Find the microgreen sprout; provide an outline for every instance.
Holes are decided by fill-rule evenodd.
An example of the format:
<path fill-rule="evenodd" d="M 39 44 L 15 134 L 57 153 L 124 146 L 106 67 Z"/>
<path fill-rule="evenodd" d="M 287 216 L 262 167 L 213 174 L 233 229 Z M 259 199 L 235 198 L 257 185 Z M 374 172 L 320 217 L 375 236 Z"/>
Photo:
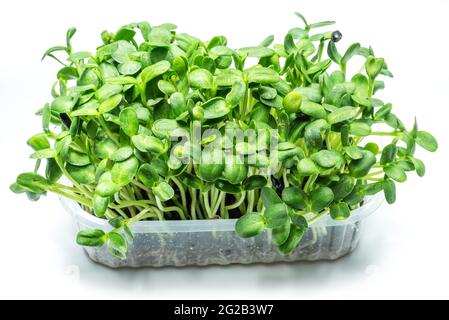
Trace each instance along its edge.
<path fill-rule="evenodd" d="M 338 48 L 342 33 L 336 30 L 322 31 L 324 27 L 332 27 L 334 22 L 328 21 L 310 24 L 298 13 L 303 26 L 291 29 L 280 43 L 273 44 L 274 36 L 267 37 L 261 44 L 237 49 L 229 48 L 225 36 L 216 36 L 206 42 L 185 33 L 177 33 L 174 24 L 152 26 L 145 22 L 129 24 L 112 33 L 106 31 L 101 34 L 102 43 L 94 53 L 73 50 L 71 40 L 76 30 L 68 29 L 65 45 L 50 48 L 43 56 L 56 59 L 62 65 L 52 90 L 53 99 L 37 112 L 42 118 L 42 131 L 27 140 L 36 163 L 34 171 L 20 174 L 10 189 L 16 193 L 25 193 L 33 201 L 50 192 L 75 201 L 89 213 L 108 220 L 114 231 L 86 230 L 78 232 L 77 243 L 84 246 L 106 246 L 112 255 L 124 260 L 133 237 L 132 224 L 142 220 L 237 219 L 236 232 L 243 237 L 253 237 L 270 228 L 273 241 L 282 253 L 288 254 L 298 246 L 307 227 L 325 215 L 337 220 L 348 219 L 352 210 L 362 205 L 364 197 L 383 192 L 388 203 L 396 202 L 395 184 L 404 182 L 412 170 L 422 177 L 425 172 L 424 163 L 414 156 L 417 145 L 432 152 L 437 150 L 437 143 L 433 135 L 419 129 L 416 122 L 409 130 L 392 111 L 392 105 L 374 97 L 385 86 L 382 77 L 393 77 L 384 59 L 375 55 L 373 50 L 356 43 L 346 48 Z M 351 63 L 361 70 L 349 76 L 346 68 Z M 376 138 L 384 137 L 383 149 Z M 56 56 L 61 53 L 68 55 L 65 60 Z"/>

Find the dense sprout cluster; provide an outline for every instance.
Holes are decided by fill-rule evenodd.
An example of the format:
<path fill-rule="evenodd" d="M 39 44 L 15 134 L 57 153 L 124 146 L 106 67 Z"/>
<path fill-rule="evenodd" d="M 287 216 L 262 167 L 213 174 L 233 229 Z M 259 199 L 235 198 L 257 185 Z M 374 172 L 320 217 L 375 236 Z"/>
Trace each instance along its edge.
<path fill-rule="evenodd" d="M 389 204 L 395 202 L 395 182 L 405 182 L 409 170 L 424 176 L 424 163 L 414 156 L 416 144 L 432 152 L 437 149 L 437 143 L 429 133 L 419 130 L 416 123 L 409 131 L 392 111 L 392 105 L 373 96 L 385 86 L 381 76 L 392 77 L 383 58 L 375 57 L 373 50 L 356 43 L 341 52 L 336 47 L 342 36 L 340 31 L 314 32 L 334 23 L 330 21 L 310 24 L 298 13 L 304 27 L 290 29 L 281 44 L 272 44 L 275 38 L 271 35 L 258 46 L 230 49 L 224 36 L 217 36 L 205 42 L 188 34 L 175 32 L 176 26 L 172 24 L 152 26 L 145 22 L 125 25 L 115 33 L 103 32 L 101 36 L 103 43 L 94 53 L 74 51 L 70 41 L 76 29 L 67 31 L 66 45 L 50 48 L 43 57 L 53 57 L 63 64 L 52 90 L 53 100 L 37 112 L 42 118 L 43 132 L 28 139 L 36 164 L 34 172 L 21 174 L 10 188 L 17 193 L 26 193 L 33 201 L 50 191 L 76 201 L 88 212 L 109 220 L 114 230 L 107 233 L 101 230 L 80 231 L 77 238 L 79 244 L 87 246 L 106 246 L 113 255 L 124 259 L 132 234 L 129 224 L 141 220 L 238 218 L 235 231 L 243 237 L 255 236 L 267 228 L 271 229 L 273 240 L 285 255 L 296 248 L 309 224 L 328 214 L 334 219 L 347 219 L 352 209 L 359 207 L 365 197 L 383 191 Z M 201 139 L 181 145 L 178 133 L 194 136 L 194 131 L 199 132 Z M 356 63 L 360 59 L 360 72 L 351 75 L 347 74 L 348 63 Z M 240 141 L 230 139 L 227 132 L 242 131 L 244 138 Z M 371 137 L 391 137 L 383 149 Z M 69 57 L 63 63 L 56 55 L 65 52 Z M 260 141 L 277 143 L 257 149 Z M 45 173 L 39 174 L 39 167 L 45 159 Z M 251 140 L 250 130 L 258 140 Z M 66 184 L 59 182 L 64 175 Z"/>

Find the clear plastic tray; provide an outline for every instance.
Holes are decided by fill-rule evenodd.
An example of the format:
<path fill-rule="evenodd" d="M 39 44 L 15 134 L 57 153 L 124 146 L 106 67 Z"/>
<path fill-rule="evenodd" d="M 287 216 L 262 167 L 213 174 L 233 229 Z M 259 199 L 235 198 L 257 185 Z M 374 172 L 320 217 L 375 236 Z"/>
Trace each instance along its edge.
<path fill-rule="evenodd" d="M 379 194 L 365 198 L 363 206 L 352 211 L 350 218 L 339 221 L 333 220 L 327 215 L 309 227 L 296 250 L 287 256 L 280 254 L 271 240 L 271 234 L 269 230 L 253 238 L 245 239 L 239 237 L 234 230 L 236 219 L 224 220 L 159 221 L 140 221 L 130 226 L 136 238 L 129 247 L 126 260 L 121 260 L 110 255 L 105 248 L 84 248 L 90 258 L 94 261 L 113 268 L 126 267 L 152 267 L 202 265 L 218 264 L 223 265 L 237 263 L 245 264 L 290 261 L 334 260 L 351 252 L 357 247 L 359 240 L 361 227 L 364 219 L 378 208 L 384 200 L 383 195 Z M 72 215 L 76 222 L 79 230 L 90 229 L 100 229 L 107 231 L 112 229 L 106 220 L 98 218 L 86 212 L 75 202 L 65 199 L 61 199 L 63 207 Z"/>

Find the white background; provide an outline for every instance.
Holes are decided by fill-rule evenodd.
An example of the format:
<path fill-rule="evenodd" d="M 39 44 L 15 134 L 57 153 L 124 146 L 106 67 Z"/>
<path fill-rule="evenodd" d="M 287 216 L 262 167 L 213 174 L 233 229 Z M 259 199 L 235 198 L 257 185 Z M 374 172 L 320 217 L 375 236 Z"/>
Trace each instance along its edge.
<path fill-rule="evenodd" d="M 0 298 L 176 298 L 181 299 L 256 298 L 314 299 L 321 298 L 449 298 L 449 234 L 448 186 L 449 74 L 448 51 L 449 1 L 241 1 L 131 1 L 14 1 L 3 2 L 0 15 L 0 190 L 2 206 L 0 210 Z M 423 179 L 410 174 L 408 183 L 399 186 L 397 203 L 392 206 L 385 205 L 367 220 L 359 248 L 353 254 L 335 262 L 284 264 L 271 265 L 127 270 L 114 271 L 92 263 L 74 242 L 76 230 L 70 217 L 61 208 L 55 196 L 49 196 L 36 203 L 29 202 L 26 197 L 13 194 L 7 189 L 18 173 L 32 170 L 33 162 L 27 158 L 30 152 L 25 139 L 40 131 L 40 119 L 32 115 L 50 98 L 49 93 L 58 65 L 52 61 L 39 62 L 41 55 L 48 47 L 64 43 L 65 30 L 73 25 L 79 29 L 74 39 L 75 50 L 93 50 L 100 43 L 99 34 L 104 29 L 114 31 L 124 24 L 145 19 L 154 25 L 165 22 L 177 23 L 180 32 L 187 32 L 205 39 L 224 33 L 230 40 L 229 46 L 236 47 L 257 44 L 269 34 L 274 34 L 280 43 L 287 30 L 301 23 L 292 13 L 299 10 L 312 22 L 329 19 L 336 20 L 344 36 L 340 48 L 356 41 L 375 48 L 376 55 L 385 57 L 396 78 L 387 81 L 383 99 L 393 102 L 397 114 L 410 126 L 416 115 L 421 128 L 432 132 L 440 141 L 440 150 L 436 154 L 418 153 L 427 165 L 427 174 Z"/>

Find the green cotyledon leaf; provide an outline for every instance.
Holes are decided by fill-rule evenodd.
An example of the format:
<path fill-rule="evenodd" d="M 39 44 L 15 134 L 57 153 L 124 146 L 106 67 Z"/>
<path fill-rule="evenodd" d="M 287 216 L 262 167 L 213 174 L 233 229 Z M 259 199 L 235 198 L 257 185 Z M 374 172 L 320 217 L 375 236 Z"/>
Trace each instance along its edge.
<path fill-rule="evenodd" d="M 255 236 L 261 233 L 265 229 L 266 225 L 265 217 L 258 213 L 247 213 L 240 218 L 237 222 L 235 228 L 237 234 L 243 238 L 247 238 Z"/>

